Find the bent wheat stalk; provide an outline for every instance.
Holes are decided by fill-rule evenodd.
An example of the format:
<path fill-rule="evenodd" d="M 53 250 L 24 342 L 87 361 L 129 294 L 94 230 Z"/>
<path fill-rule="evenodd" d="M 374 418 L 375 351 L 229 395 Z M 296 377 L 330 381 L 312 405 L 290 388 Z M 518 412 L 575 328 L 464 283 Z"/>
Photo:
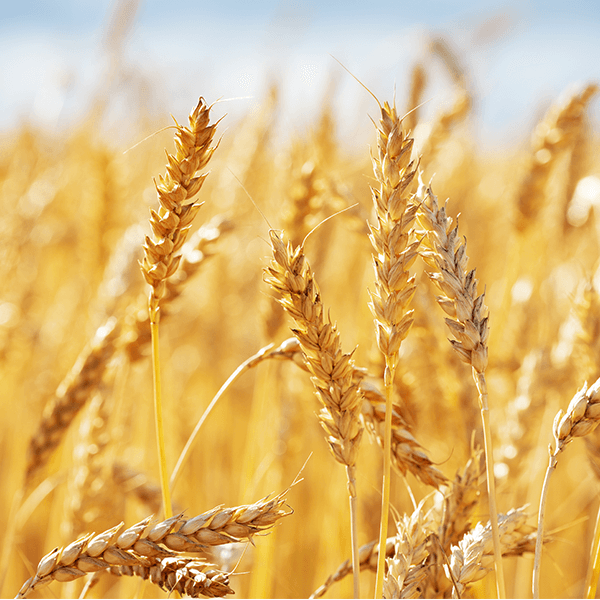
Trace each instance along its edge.
<path fill-rule="evenodd" d="M 458 224 L 452 229 L 452 219 L 446 216 L 445 206 L 440 207 L 430 188 L 421 183 L 417 195 L 421 203 L 419 219 L 426 232 L 426 239 L 422 241 L 426 248 L 420 251 L 424 261 L 435 270 L 427 275 L 441 290 L 444 295 L 436 298 L 440 306 L 449 317 L 444 320 L 454 337 L 450 342 L 461 359 L 472 367 L 472 373 L 478 392 L 484 437 L 490 518 L 493 535 L 496 572 L 497 591 L 500 598 L 505 598 L 505 590 L 497 518 L 492 440 L 490 427 L 487 386 L 485 375 L 488 359 L 487 341 L 489 332 L 488 319 L 485 315 L 484 294 L 477 296 L 477 282 L 474 269 L 467 272 L 466 242 L 462 244 L 458 234 Z"/>
<path fill-rule="evenodd" d="M 532 585 L 533 597 L 539 598 L 540 588 L 541 558 L 546 504 L 550 478 L 555 470 L 558 462 L 558 456 L 575 437 L 583 437 L 592 432 L 600 422 L 600 378 L 588 389 L 587 383 L 574 395 L 565 414 L 562 409 L 556 414 L 553 425 L 553 433 L 555 444 L 554 451 L 549 446 L 549 464 L 547 468 L 542 488 L 538 518 L 538 524 Z"/>
<path fill-rule="evenodd" d="M 152 358 L 156 431 L 164 509 L 165 516 L 170 517 L 172 513 L 164 444 L 159 349 L 159 303 L 165 293 L 167 279 L 175 273 L 181 259 L 180 251 L 187 237 L 193 220 L 202 205 L 192 199 L 199 192 L 208 173 L 198 174 L 208 163 L 216 148 L 211 145 L 217 124 L 209 125 L 210 108 L 201 97 L 198 104 L 189 117 L 189 127 L 182 127 L 175 120 L 176 128 L 175 141 L 176 151 L 174 155 L 167 153 L 167 172 L 165 176 L 160 175 L 156 188 L 160 207 L 158 212 L 151 210 L 150 222 L 155 240 L 147 236 L 143 247 L 145 255 L 140 265 L 145 279 L 151 287 L 148 306 L 152 340 Z"/>

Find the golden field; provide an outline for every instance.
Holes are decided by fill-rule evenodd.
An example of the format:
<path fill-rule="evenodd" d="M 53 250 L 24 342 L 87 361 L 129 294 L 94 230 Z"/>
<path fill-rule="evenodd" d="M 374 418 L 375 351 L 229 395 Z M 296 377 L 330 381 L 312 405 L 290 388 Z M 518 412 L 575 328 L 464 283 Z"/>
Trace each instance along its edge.
<path fill-rule="evenodd" d="M 267 346 L 224 391 L 202 425 L 171 493 L 174 514 L 184 513 L 168 532 L 154 535 L 147 523 L 133 537 L 155 543 L 152 559 L 176 564 L 159 590 L 138 546 L 114 535 L 97 554 L 90 549 L 93 537 L 123 522 L 127 528 L 154 514 L 154 523 L 164 520 L 155 429 L 147 283 L 139 270 L 150 235 L 149 209 L 158 210 L 155 180 L 166 171 L 164 149 L 173 154 L 173 128 L 143 119 L 123 124 L 133 141 L 122 145 L 101 135 L 102 106 L 97 106 L 81 124 L 53 134 L 24 125 L 4 135 L 0 144 L 1 260 L 3 286 L 0 298 L 0 385 L 3 416 L 0 426 L 2 560 L 0 596 L 15 596 L 30 577 L 37 576 L 29 597 L 78 597 L 91 577 L 87 597 L 158 597 L 185 590 L 195 564 L 185 563 L 192 545 L 177 551 L 174 537 L 194 517 L 219 506 L 240 509 L 204 519 L 205 541 L 194 555 L 209 563 L 239 598 L 302 598 L 314 593 L 351 555 L 347 474 L 331 452 L 316 413 L 323 409 L 314 392 L 315 368 L 293 338 L 299 327 L 275 300 L 271 228 L 301 248 L 318 288 L 325 322 L 335 323 L 357 388 L 356 425 L 365 434 L 354 439 L 358 545 L 377 541 L 380 526 L 385 362 L 369 305 L 377 288 L 368 223 L 377 226 L 372 195 L 383 175 L 375 173 L 383 134 L 377 103 L 372 99 L 373 135 L 353 148 L 339 141 L 335 111 L 327 99 L 304 132 L 278 140 L 279 89 L 274 84 L 257 108 L 239 121 L 229 122 L 226 103 L 216 102 L 210 110 L 214 151 L 196 200 L 203 203 L 179 252 L 183 257 L 161 297 L 160 346 L 166 463 L 170 474 L 202 413 L 236 369 Z M 405 573 L 397 588 L 408 597 L 493 597 L 496 593 L 492 546 L 479 547 L 462 582 L 448 576 L 469 539 L 474 545 L 489 516 L 479 398 L 471 369 L 486 373 L 498 513 L 524 508 L 526 515 L 502 540 L 507 597 L 531 597 L 535 530 L 549 446 L 565 445 L 548 486 L 540 596 L 584 598 L 594 553 L 592 546 L 599 507 L 600 448 L 594 383 L 600 376 L 599 226 L 600 171 L 598 134 L 588 116 L 588 105 L 598 100 L 593 82 L 564 91 L 514 147 L 496 151 L 478 146 L 471 91 L 456 72 L 448 106 L 411 110 L 428 97 L 422 67 L 396 98 L 400 134 L 413 162 L 401 166 L 416 171 L 405 192 L 417 215 L 406 231 L 417 253 L 407 269 L 415 279 L 410 301 L 412 324 L 399 346 L 392 389 L 394 452 L 390 499 L 390 566 Z M 431 280 L 436 247 L 424 216 L 419 176 L 459 226 L 456 248 L 465 248 L 484 300 L 480 345 L 488 359 L 483 367 L 456 350 L 456 331 L 436 301 L 441 291 Z M 361 597 L 373 597 L 376 563 L 371 549 L 362 551 Z M 325 597 L 352 597 L 350 573 L 325 591 Z M 41 558 L 86 536 L 81 544 L 40 563 Z M 193 594 L 217 594 L 200 576 Z M 587 380 L 582 402 L 568 404 Z M 177 121 L 187 127 L 187 115 L 176 115 Z"/>

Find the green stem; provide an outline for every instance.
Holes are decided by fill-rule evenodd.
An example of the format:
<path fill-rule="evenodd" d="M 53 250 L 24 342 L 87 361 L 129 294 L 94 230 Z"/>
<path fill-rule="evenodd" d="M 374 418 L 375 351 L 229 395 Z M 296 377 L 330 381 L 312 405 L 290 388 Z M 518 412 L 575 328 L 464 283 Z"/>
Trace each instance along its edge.
<path fill-rule="evenodd" d="M 169 518 L 173 515 L 172 510 L 166 461 L 164 427 L 162 409 L 162 400 L 159 351 L 159 340 L 158 307 L 154 311 L 151 306 L 149 313 L 150 313 L 150 319 L 152 346 L 152 361 L 154 392 L 154 407 L 156 430 L 158 454 L 160 471 L 160 480 L 163 502 L 163 510 L 165 518 Z"/>
<path fill-rule="evenodd" d="M 390 503 L 391 473 L 391 444 L 392 422 L 392 412 L 393 408 L 392 399 L 392 389 L 395 367 L 387 362 L 384 378 L 386 402 L 386 409 L 384 429 L 384 459 L 382 493 L 382 505 L 380 527 L 379 550 L 376 583 L 375 599 L 382 598 L 385 568 L 385 561 L 387 541 L 389 507 Z"/>

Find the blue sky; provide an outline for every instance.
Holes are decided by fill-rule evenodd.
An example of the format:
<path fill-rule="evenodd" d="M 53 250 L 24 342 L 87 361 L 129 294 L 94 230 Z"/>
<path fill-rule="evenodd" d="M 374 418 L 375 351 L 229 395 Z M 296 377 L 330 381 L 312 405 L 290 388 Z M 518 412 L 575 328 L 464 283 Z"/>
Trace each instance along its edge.
<path fill-rule="evenodd" d="M 390 98 L 395 87 L 401 106 L 412 63 L 424 56 L 428 34 L 443 34 L 461 56 L 477 98 L 476 108 L 482 136 L 502 141 L 530 127 L 543 108 L 571 83 L 600 80 L 600 1 L 593 0 L 569 2 L 528 0 L 450 2 L 446 0 L 397 1 L 279 0 L 248 2 L 225 0 L 218 2 L 141 0 L 122 57 L 129 84 L 134 80 L 137 96 L 127 87 L 109 89 L 116 119 L 123 117 L 145 92 L 161 110 L 184 116 L 200 94 L 208 98 L 242 98 L 228 102 L 227 112 L 234 115 L 250 111 L 263 97 L 267 82 L 276 75 L 282 87 L 282 124 L 299 129 L 315 115 L 332 75 L 339 80 L 334 101 L 347 128 L 369 126 L 366 111 L 375 114 L 372 101 L 330 56 L 338 58 L 381 98 Z M 0 130 L 7 130 L 26 118 L 49 127 L 61 127 L 87 111 L 91 101 L 106 84 L 107 59 L 105 31 L 116 2 L 112 0 L 60 0 L 2 3 L 0 16 Z M 432 112 L 452 101 L 448 77 L 439 64 L 432 62 L 427 110 Z"/>

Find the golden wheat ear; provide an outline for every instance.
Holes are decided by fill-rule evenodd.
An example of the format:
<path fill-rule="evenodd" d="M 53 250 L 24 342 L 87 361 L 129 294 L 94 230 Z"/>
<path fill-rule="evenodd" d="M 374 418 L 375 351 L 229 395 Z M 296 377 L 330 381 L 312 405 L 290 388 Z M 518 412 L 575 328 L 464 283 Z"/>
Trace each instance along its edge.
<path fill-rule="evenodd" d="M 189 117 L 189 127 L 181 127 L 176 120 L 175 154 L 167 154 L 166 175 L 161 175 L 155 184 L 159 205 L 158 212 L 151 210 L 150 223 L 154 238 L 147 236 L 144 245 L 144 259 L 140 264 L 143 275 L 150 288 L 148 306 L 152 343 L 152 361 L 155 420 L 164 516 L 171 517 L 172 511 L 166 457 L 163 417 L 162 389 L 159 349 L 159 335 L 160 301 L 165 295 L 168 279 L 175 274 L 181 260 L 180 252 L 185 242 L 194 219 L 202 204 L 194 200 L 209 173 L 199 173 L 209 162 L 216 148 L 212 143 L 217 124 L 209 124 L 210 108 L 201 97 L 198 104 Z"/>
<path fill-rule="evenodd" d="M 359 573 L 358 565 L 356 463 L 359 445 L 364 429 L 361 419 L 362 396 L 358 385 L 353 378 L 353 355 L 343 353 L 339 333 L 335 324 L 325 317 L 325 311 L 317 284 L 305 255 L 303 245 L 295 247 L 285 242 L 282 234 L 271 230 L 270 237 L 273 254 L 273 259 L 265 271 L 265 280 L 277 294 L 281 305 L 295 321 L 294 333 L 301 347 L 305 364 L 311 376 L 316 393 L 322 405 L 318 418 L 324 430 L 332 453 L 336 461 L 345 466 L 347 474 L 351 517 L 351 533 L 355 579 L 354 596 L 359 597 L 358 581 Z"/>

